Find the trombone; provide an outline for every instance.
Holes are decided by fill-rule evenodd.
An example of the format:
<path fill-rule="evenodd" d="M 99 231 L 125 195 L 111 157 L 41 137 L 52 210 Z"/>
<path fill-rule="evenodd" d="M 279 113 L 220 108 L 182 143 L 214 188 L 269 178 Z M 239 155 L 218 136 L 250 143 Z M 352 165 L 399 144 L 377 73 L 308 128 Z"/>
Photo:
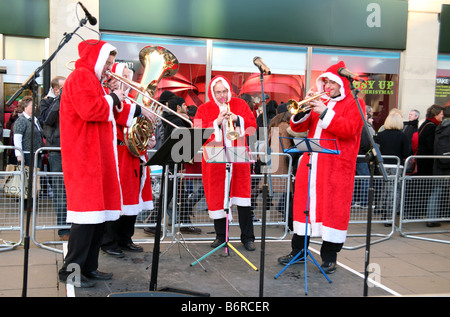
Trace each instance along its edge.
<path fill-rule="evenodd" d="M 309 102 L 318 98 L 324 95 L 328 95 L 330 93 L 326 92 L 322 92 L 312 96 L 312 97 L 303 100 L 298 102 L 296 100 L 292 99 L 288 100 L 287 105 L 287 110 L 293 115 L 295 115 L 301 112 L 305 112 L 310 111 L 312 107 L 308 104 Z"/>
<path fill-rule="evenodd" d="M 191 128 L 193 125 L 191 121 L 165 105 L 161 103 L 152 97 L 150 95 L 146 88 L 142 85 L 109 71 L 106 71 L 106 74 L 110 77 L 115 79 L 131 89 L 135 90 L 138 93 L 142 95 L 144 104 L 142 104 L 133 99 L 128 96 L 124 97 L 140 106 L 142 110 L 146 111 L 158 117 L 175 128 L 180 128 L 174 124 L 170 121 L 165 118 L 161 115 L 149 109 L 155 105 L 160 106 L 165 111 L 171 112 L 187 122 Z M 150 106 L 145 106 L 145 100 L 148 99 L 152 101 Z"/>

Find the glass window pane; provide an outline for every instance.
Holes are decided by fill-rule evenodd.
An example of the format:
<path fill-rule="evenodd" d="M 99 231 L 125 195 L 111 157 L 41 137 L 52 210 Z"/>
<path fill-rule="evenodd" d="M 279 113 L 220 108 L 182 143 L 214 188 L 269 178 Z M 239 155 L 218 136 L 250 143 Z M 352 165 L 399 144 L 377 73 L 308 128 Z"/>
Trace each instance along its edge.
<path fill-rule="evenodd" d="M 134 81 L 141 82 L 144 69 L 139 60 L 139 52 L 146 46 L 161 46 L 168 50 L 176 56 L 179 64 L 178 72 L 173 76 L 162 78 L 158 84 L 158 88 L 154 96 L 157 100 L 164 90 L 169 90 L 182 97 L 186 100 L 186 104 L 200 106 L 205 100 L 205 92 L 206 58 L 207 51 L 206 46 L 206 41 L 202 40 L 188 39 L 173 39 L 153 37 L 122 35 L 103 34 L 101 39 L 110 43 L 117 48 L 118 52 L 116 61 L 127 62 L 134 72 Z"/>
<path fill-rule="evenodd" d="M 369 77 L 367 81 L 363 83 L 355 82 L 355 87 L 360 91 L 358 95 L 365 101 L 366 105 L 372 107 L 373 115 L 373 125 L 376 131 L 382 126 L 390 110 L 398 107 L 398 91 L 399 85 L 398 78 L 400 59 L 400 53 L 394 52 L 368 51 L 360 51 L 329 49 L 313 49 L 312 62 L 311 87 L 316 89 L 316 78 L 329 67 L 339 61 L 344 61 L 347 69 L 356 74 Z"/>
<path fill-rule="evenodd" d="M 224 76 L 231 82 L 233 95 L 241 97 L 245 94 L 250 96 L 254 104 L 253 108 L 256 117 L 262 112 L 262 87 L 264 91 L 268 116 L 268 122 L 276 113 L 277 109 L 280 104 L 285 103 L 290 99 L 300 100 L 304 94 L 305 84 L 306 48 L 274 45 L 265 45 L 249 43 L 235 43 L 213 42 L 212 69 L 212 77 L 220 74 Z M 263 76 L 263 88 L 261 84 L 260 72 L 253 62 L 254 57 L 260 57 L 269 68 L 272 74 Z"/>
<path fill-rule="evenodd" d="M 5 43 L 5 59 L 18 60 L 38 61 L 42 61 L 45 57 L 45 39 L 40 39 L 20 37 L 4 36 Z"/>

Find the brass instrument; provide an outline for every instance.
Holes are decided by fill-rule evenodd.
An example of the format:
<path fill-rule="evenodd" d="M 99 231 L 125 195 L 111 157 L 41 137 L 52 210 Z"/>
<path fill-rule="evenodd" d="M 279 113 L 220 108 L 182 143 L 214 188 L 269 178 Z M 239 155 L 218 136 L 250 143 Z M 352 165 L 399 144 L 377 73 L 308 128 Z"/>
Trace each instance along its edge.
<path fill-rule="evenodd" d="M 234 125 L 232 120 L 231 115 L 230 115 L 227 122 L 227 131 L 226 136 L 229 140 L 233 141 L 237 139 L 239 135 L 237 131 L 235 131 Z M 231 114 L 229 102 L 227 105 L 227 112 Z M 224 99 L 221 100 L 224 101 Z"/>
<path fill-rule="evenodd" d="M 292 99 L 288 100 L 287 105 L 287 110 L 293 115 L 295 115 L 301 112 L 305 112 L 310 110 L 312 108 L 308 103 L 313 100 L 318 98 L 324 95 L 328 95 L 328 92 L 323 92 L 312 96 L 312 97 L 303 100 L 298 102 L 296 100 Z"/>
<path fill-rule="evenodd" d="M 146 153 L 148 144 L 159 121 L 163 120 L 175 128 L 180 128 L 162 116 L 163 111 L 171 112 L 186 121 L 192 127 L 192 122 L 158 101 L 153 98 L 159 82 L 163 77 L 172 76 L 176 74 L 178 70 L 178 59 L 168 50 L 159 46 L 147 46 L 140 50 L 139 57 L 141 63 L 145 68 L 140 84 L 109 71 L 106 72 L 107 76 L 117 80 L 124 85 L 137 92 L 135 99 L 126 96 L 127 99 L 141 107 L 141 110 L 154 117 L 153 122 L 144 116 L 134 118 L 131 126 L 124 128 L 124 140 L 129 150 L 133 155 L 138 157 Z M 72 70 L 75 68 L 69 65 L 75 61 L 69 61 L 65 66 Z"/>

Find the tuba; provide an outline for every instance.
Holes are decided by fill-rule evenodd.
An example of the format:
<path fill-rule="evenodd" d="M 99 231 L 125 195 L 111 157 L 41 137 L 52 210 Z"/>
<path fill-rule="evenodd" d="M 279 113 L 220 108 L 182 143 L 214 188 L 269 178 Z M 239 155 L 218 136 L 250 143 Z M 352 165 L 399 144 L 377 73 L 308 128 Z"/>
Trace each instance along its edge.
<path fill-rule="evenodd" d="M 153 122 L 144 116 L 134 118 L 131 127 L 124 127 L 124 140 L 129 150 L 133 155 L 138 157 L 146 153 L 149 142 L 157 125 L 162 117 L 163 107 L 153 98 L 155 94 L 158 84 L 163 77 L 173 76 L 177 73 L 179 65 L 176 56 L 168 50 L 159 46 L 146 46 L 139 52 L 139 59 L 144 68 L 144 72 L 138 88 L 131 87 L 139 92 L 134 99 L 134 102 L 152 113 L 157 115 Z"/>

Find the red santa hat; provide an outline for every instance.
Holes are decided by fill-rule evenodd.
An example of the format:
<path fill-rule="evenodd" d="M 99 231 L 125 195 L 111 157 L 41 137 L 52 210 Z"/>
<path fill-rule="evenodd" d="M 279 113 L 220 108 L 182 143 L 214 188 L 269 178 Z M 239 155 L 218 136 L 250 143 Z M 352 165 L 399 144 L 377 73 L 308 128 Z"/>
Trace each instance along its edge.
<path fill-rule="evenodd" d="M 344 99 L 348 95 L 350 91 L 349 82 L 347 78 L 343 77 L 338 74 L 338 68 L 346 68 L 345 63 L 341 61 L 331 66 L 322 74 L 317 78 L 316 83 L 319 93 L 324 92 L 324 84 L 323 79 L 327 78 L 339 84 L 340 86 L 340 95 L 336 98 L 332 99 L 338 101 Z"/>
<path fill-rule="evenodd" d="M 217 105 L 222 105 L 223 103 L 215 98 L 214 92 L 213 89 L 218 82 L 222 82 L 223 85 L 228 89 L 228 93 L 226 98 L 225 103 L 227 103 L 231 100 L 232 94 L 231 90 L 231 86 L 230 82 L 224 77 L 219 75 L 215 77 L 214 77 L 209 85 L 208 96 L 210 100 L 214 100 Z"/>
<path fill-rule="evenodd" d="M 104 41 L 91 39 L 92 40 L 88 40 L 80 42 L 78 46 L 79 59 L 76 61 L 75 68 L 84 67 L 92 70 L 95 74 L 100 81 L 103 70 L 104 66 L 111 52 L 112 51 L 116 51 L 116 48 L 110 44 Z"/>

